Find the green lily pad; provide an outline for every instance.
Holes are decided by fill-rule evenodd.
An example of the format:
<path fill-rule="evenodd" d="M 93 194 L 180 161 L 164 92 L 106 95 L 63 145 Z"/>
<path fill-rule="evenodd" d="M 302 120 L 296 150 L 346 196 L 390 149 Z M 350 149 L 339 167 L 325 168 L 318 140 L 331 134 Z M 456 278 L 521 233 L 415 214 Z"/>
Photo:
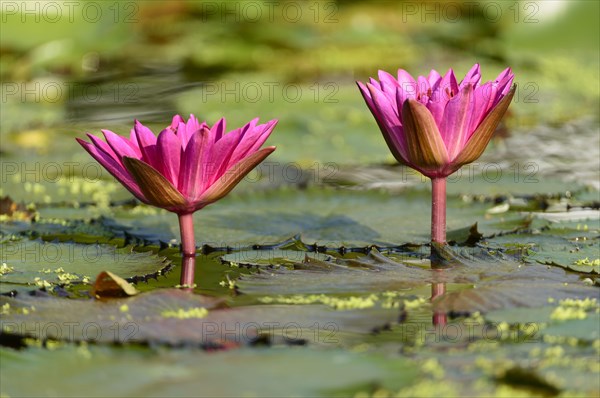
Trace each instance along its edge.
<path fill-rule="evenodd" d="M 594 342 L 600 339 L 600 329 L 598 325 L 600 325 L 600 314 L 595 313 L 587 315 L 586 319 L 575 319 L 562 322 L 556 322 L 549 325 L 541 331 L 543 335 L 555 337 L 557 336 L 564 337 L 575 338 L 584 341 Z"/>
<path fill-rule="evenodd" d="M 288 250 L 253 250 L 251 251 L 239 251 L 222 256 L 221 260 L 225 263 L 231 266 L 252 266 L 261 267 L 284 266 L 293 268 L 297 265 L 299 266 L 304 263 L 308 263 L 314 260 L 326 261 L 332 258 L 323 253 Z"/>
<path fill-rule="evenodd" d="M 28 237 L 41 237 L 46 240 L 58 239 L 61 240 L 68 240 L 77 243 L 92 243 L 101 242 L 105 243 L 114 238 L 114 233 L 95 220 L 85 221 L 77 218 L 73 219 L 68 218 L 38 218 L 35 223 L 23 222 L 8 222 L 0 224 L 0 233 L 7 236 Z"/>
<path fill-rule="evenodd" d="M 93 300 L 67 300 L 62 298 L 29 296 L 13 298 L 0 297 L 0 305 L 5 313 L 0 321 L 4 333 L 21 336 L 31 336 L 40 339 L 51 339 L 73 341 L 90 341 L 100 343 L 124 342 L 159 343 L 174 345 L 188 344 L 201 345 L 219 344 L 238 345 L 250 343 L 262 338 L 275 342 L 329 344 L 339 344 L 347 335 L 368 333 L 395 322 L 398 316 L 396 310 L 376 309 L 337 311 L 323 305 L 296 306 L 292 305 L 264 305 L 229 308 L 222 307 L 222 299 L 196 295 L 179 290 L 162 289 L 125 299 L 116 299 L 105 302 Z"/>
<path fill-rule="evenodd" d="M 257 295 L 315 294 L 324 293 L 363 293 L 400 290 L 405 290 L 421 284 L 426 283 L 433 279 L 433 275 L 431 271 L 415 267 L 411 267 L 388 258 L 373 249 L 368 255 L 355 259 L 336 259 L 332 261 L 321 261 L 317 260 L 305 261 L 291 269 L 284 267 L 262 270 L 254 274 L 241 276 L 236 283 L 242 293 Z"/>
<path fill-rule="evenodd" d="M 377 385 L 391 389 L 399 389 L 413 384 L 419 374 L 411 359 L 399 358 L 389 361 L 384 354 L 355 353 L 334 349 L 317 350 L 304 347 L 259 349 L 244 349 L 232 351 L 207 353 L 200 350 L 188 349 L 155 350 L 141 347 L 132 347 L 126 350 L 109 346 L 81 346 L 63 345 L 50 350 L 35 347 L 19 352 L 0 347 L 2 385 L 2 393 L 11 396 L 55 396 L 58 391 L 64 397 L 79 396 L 87 390 L 103 396 L 286 396 L 290 395 L 311 396 L 333 395 L 330 391 L 351 387 Z M 32 383 L 21 376 L 25 372 L 37 382 Z M 281 365 L 283 363 L 293 364 L 293 370 Z M 235 374 L 235 383 L 230 379 Z"/>
<path fill-rule="evenodd" d="M 253 274 L 240 276 L 236 284 L 240 291 L 247 294 L 268 296 L 298 294 L 340 293 L 349 294 L 405 290 L 432 283 L 451 283 L 472 284 L 473 288 L 448 293 L 434 300 L 434 309 L 439 312 L 468 313 L 478 311 L 483 312 L 501 308 L 538 306 L 546 304 L 548 299 L 579 298 L 592 297 L 598 291 L 583 284 L 575 275 L 570 275 L 559 269 L 549 269 L 541 265 L 525 265 L 500 254 L 480 248 L 452 248 L 443 245 L 437 252 L 445 268 L 432 269 L 424 264 L 421 256 L 414 253 L 395 253 L 383 254 L 374 249 L 367 255 L 354 259 L 337 258 L 332 261 L 313 260 L 304 262 L 291 269 L 285 267 L 263 270 Z"/>
<path fill-rule="evenodd" d="M 139 253 L 134 251 L 132 247 L 119 248 L 109 245 L 88 245 L 69 243 L 44 242 L 37 240 L 21 240 L 14 242 L 7 242 L 0 244 L 2 266 L 4 270 L 0 276 L 0 284 L 9 283 L 25 284 L 46 287 L 56 284 L 85 283 L 91 283 L 97 274 L 103 271 L 110 271 L 131 281 L 144 280 L 150 276 L 156 276 L 168 271 L 172 267 L 171 262 L 150 252 Z"/>
<path fill-rule="evenodd" d="M 529 261 L 535 261 L 542 264 L 553 265 L 578 272 L 587 273 L 600 273 L 600 240 L 595 238 L 589 238 L 585 237 L 572 239 L 565 238 L 563 233 L 556 235 L 551 233 L 555 230 L 551 229 L 541 234 L 512 234 L 495 237 L 485 241 L 486 246 L 500 248 L 515 252 Z"/>
<path fill-rule="evenodd" d="M 543 235 L 550 235 L 564 238 L 572 241 L 576 241 L 594 238 L 600 236 L 600 220 L 596 221 L 587 220 L 578 222 L 576 221 L 550 222 L 539 219 L 534 219 L 529 227 L 533 230 L 538 231 Z"/>
<path fill-rule="evenodd" d="M 513 271 L 502 276 L 484 278 L 471 289 L 462 290 L 444 295 L 435 300 L 433 304 L 436 311 L 463 313 L 486 312 L 503 308 L 520 307 L 538 307 L 546 305 L 551 300 L 558 300 L 572 298 L 579 298 L 583 299 L 597 296 L 598 289 L 583 284 L 576 275 L 571 275 L 558 268 L 547 269 L 547 267 L 539 265 L 522 265 Z"/>
<path fill-rule="evenodd" d="M 545 336 L 575 338 L 579 340 L 591 342 L 600 339 L 600 315 L 599 292 L 594 299 L 580 300 L 567 300 L 560 302 L 550 300 L 555 305 L 533 308 L 514 308 L 491 311 L 485 315 L 485 319 L 493 322 L 525 325 L 539 336 Z"/>
<path fill-rule="evenodd" d="M 597 376 L 597 351 L 589 345 L 578 346 L 551 344 L 543 341 L 539 336 L 534 340 L 529 340 L 521 344 L 516 344 L 512 341 L 499 342 L 485 337 L 470 344 L 466 350 L 451 350 L 442 355 L 433 349 L 427 349 L 420 352 L 415 357 L 422 361 L 429 359 L 428 373 L 442 372 L 444 383 L 448 380 L 455 381 L 452 385 L 457 396 L 473 391 L 479 396 L 550 396 L 562 392 L 564 396 L 595 395 L 600 387 L 600 382 Z M 429 382 L 441 379 L 434 375 Z M 438 395 L 444 395 L 444 391 L 439 391 Z"/>
<path fill-rule="evenodd" d="M 594 239 L 592 240 L 581 241 L 576 244 L 571 244 L 562 248 L 555 246 L 548 245 L 541 248 L 533 254 L 528 257 L 531 259 L 537 261 L 543 264 L 555 265 L 567 269 L 579 272 L 600 274 L 600 239 Z"/>
<path fill-rule="evenodd" d="M 544 323 L 549 321 L 551 315 L 555 308 L 555 306 L 546 306 L 542 307 L 535 307 L 533 308 L 529 307 L 509 308 L 491 311 L 485 314 L 485 319 L 494 322 L 506 322 L 510 324 Z"/>
<path fill-rule="evenodd" d="M 354 258 L 336 258 L 331 261 L 312 260 L 297 266 L 293 269 L 282 268 L 270 269 L 239 277 L 238 286 L 242 292 L 249 294 L 345 293 L 363 293 L 409 289 L 423 284 L 440 283 L 476 283 L 484 279 L 502 276 L 520 268 L 520 264 L 508 257 L 480 248 L 463 248 L 444 246 L 440 249 L 439 256 L 444 268 L 432 269 L 429 258 L 430 248 L 426 246 L 416 246 L 414 251 L 386 251 L 382 253 L 375 249 L 370 250 L 368 254 Z"/>
<path fill-rule="evenodd" d="M 247 248 L 249 244 L 272 244 L 300 234 L 304 243 L 330 247 L 377 244 L 387 246 L 410 242 L 427 243 L 430 238 L 430 194 L 419 191 L 398 195 L 381 192 L 375 192 L 323 189 L 294 190 L 282 189 L 266 193 L 255 192 L 232 194 L 218 203 L 207 207 L 194 215 L 196 228 L 195 235 L 198 243 L 219 247 Z M 114 231 L 126 231 L 131 235 L 150 240 L 168 242 L 173 239 L 179 240 L 179 229 L 176 217 L 168 212 L 150 210 L 147 217 L 135 217 L 130 209 L 117 209 L 112 218 L 104 220 L 105 226 Z M 486 215 L 488 204 L 464 202 L 461 198 L 449 197 L 448 202 L 448 218 L 447 223 L 449 230 L 467 227 L 479 221 L 479 231 L 487 236 L 503 231 L 509 231 L 524 225 L 526 218 L 516 215 Z M 507 224 L 505 220 L 513 220 L 516 216 L 516 221 Z"/>
<path fill-rule="evenodd" d="M 600 210 L 583 209 L 574 210 L 565 212 L 548 212 L 540 213 L 536 212 L 530 213 L 533 217 L 554 222 L 578 222 L 582 223 L 589 222 L 595 225 L 600 219 Z"/>

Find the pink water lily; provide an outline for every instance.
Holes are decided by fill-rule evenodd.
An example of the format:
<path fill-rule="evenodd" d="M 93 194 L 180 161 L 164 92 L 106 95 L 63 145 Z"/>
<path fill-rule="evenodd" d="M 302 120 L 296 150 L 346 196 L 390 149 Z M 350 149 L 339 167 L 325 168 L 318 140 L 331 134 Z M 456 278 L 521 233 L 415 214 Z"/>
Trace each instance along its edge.
<path fill-rule="evenodd" d="M 432 224 L 432 240 L 443 243 L 445 239 L 445 178 L 464 165 L 472 162 L 481 156 L 511 101 L 516 88 L 513 84 L 514 76 L 510 68 L 505 69 L 495 80 L 480 84 L 481 78 L 480 67 L 477 63 L 471 68 L 462 81 L 458 83 L 452 68 L 443 76 L 433 69 L 428 76 L 420 76 L 416 79 L 404 70 L 400 69 L 395 77 L 384 71 L 379 71 L 379 81 L 371 78 L 367 84 L 356 82 L 392 153 L 399 162 L 419 171 L 432 179 L 433 193 Z"/>
<path fill-rule="evenodd" d="M 510 68 L 506 69 L 494 80 L 480 85 L 481 76 L 479 64 L 475 64 L 459 84 L 451 68 L 443 77 L 433 69 L 428 76 L 420 76 L 416 79 L 400 68 L 397 79 L 385 71 L 379 71 L 379 81 L 371 78 L 368 84 L 357 83 L 366 102 L 377 122 L 391 151 L 398 161 L 419 171 L 430 178 L 445 177 L 451 174 L 463 165 L 476 160 L 483 152 L 494 131 L 509 105 L 515 89 L 512 85 L 514 76 Z"/>
<path fill-rule="evenodd" d="M 272 146 L 260 149 L 273 130 L 278 121 L 272 120 L 265 124 L 258 124 L 258 118 L 241 127 L 226 133 L 226 122 L 223 117 L 211 127 L 205 122 L 199 122 L 192 114 L 187 122 L 178 115 L 172 118 L 172 123 L 156 137 L 149 128 L 136 121 L 129 138 L 118 135 L 108 130 L 102 130 L 106 142 L 90 134 L 88 136 L 91 142 L 76 139 L 82 146 L 137 198 L 143 202 L 179 214 L 184 256 L 195 256 L 192 213 L 224 197 L 256 166 L 276 149 Z"/>

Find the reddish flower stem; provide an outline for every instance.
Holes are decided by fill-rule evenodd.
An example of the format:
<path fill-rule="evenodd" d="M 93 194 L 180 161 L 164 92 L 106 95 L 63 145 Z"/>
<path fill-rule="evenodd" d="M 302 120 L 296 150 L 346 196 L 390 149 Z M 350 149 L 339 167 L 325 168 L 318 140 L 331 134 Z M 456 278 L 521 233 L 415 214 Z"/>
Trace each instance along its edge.
<path fill-rule="evenodd" d="M 442 177 L 442 178 L 431 178 L 432 186 L 432 205 L 431 228 L 431 241 L 439 243 L 446 244 L 446 178 Z"/>
<path fill-rule="evenodd" d="M 182 246 L 182 252 L 183 258 L 180 284 L 182 285 L 193 286 L 194 282 L 195 262 L 196 248 L 194 235 L 193 218 L 193 213 L 187 214 L 180 214 L 179 217 L 180 230 Z"/>
<path fill-rule="evenodd" d="M 445 294 L 446 288 L 445 283 L 432 283 L 431 288 L 432 291 L 430 300 L 433 302 L 434 299 Z M 443 326 L 447 324 L 447 317 L 445 312 L 434 312 L 432 318 L 432 322 L 434 326 Z"/>

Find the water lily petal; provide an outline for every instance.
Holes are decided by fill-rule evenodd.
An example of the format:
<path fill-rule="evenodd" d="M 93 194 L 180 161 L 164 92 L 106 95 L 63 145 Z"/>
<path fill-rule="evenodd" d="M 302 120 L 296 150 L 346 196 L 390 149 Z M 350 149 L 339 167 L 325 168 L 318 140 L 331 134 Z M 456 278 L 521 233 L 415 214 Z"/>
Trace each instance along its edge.
<path fill-rule="evenodd" d="M 86 135 L 87 135 L 93 145 L 97 148 L 103 153 L 114 160 L 118 163 L 121 164 L 121 159 L 113 150 L 108 144 L 97 137 L 91 134 L 87 133 Z"/>
<path fill-rule="evenodd" d="M 207 126 L 205 122 L 200 123 L 194 115 L 190 113 L 190 117 L 186 123 L 183 119 L 177 127 L 177 134 L 180 138 L 184 150 L 186 148 L 189 141 L 194 133 L 199 130 Z"/>
<path fill-rule="evenodd" d="M 416 98 L 417 92 L 417 83 L 413 77 L 405 70 L 399 69 L 397 73 L 398 77 L 398 83 L 402 90 L 403 98 Z"/>
<path fill-rule="evenodd" d="M 396 89 L 400 86 L 398 82 L 392 75 L 387 72 L 380 70 L 378 72 L 378 76 L 380 80 L 381 84 L 381 89 L 385 92 L 390 92 L 394 95 L 395 95 Z"/>
<path fill-rule="evenodd" d="M 391 100 L 388 95 L 371 84 L 367 84 L 367 88 L 369 89 L 373 102 L 382 121 L 385 126 L 395 126 L 402 125 L 397 105 L 396 99 Z"/>
<path fill-rule="evenodd" d="M 503 97 L 499 103 L 492 109 L 469 139 L 464 148 L 452 163 L 452 166 L 457 168 L 464 164 L 470 163 L 479 158 L 484 151 L 499 123 L 508 108 L 516 90 L 516 85 L 514 85 L 507 95 Z"/>
<path fill-rule="evenodd" d="M 135 120 L 134 128 L 136 137 L 138 142 L 141 154 L 141 159 L 154 167 L 156 167 L 153 163 L 156 158 L 156 142 L 157 138 L 152 132 L 152 131 L 137 120 Z"/>
<path fill-rule="evenodd" d="M 207 164 L 207 155 L 214 144 L 210 142 L 211 135 L 208 127 L 205 127 L 193 133 L 184 152 L 179 175 L 178 186 L 181 193 L 192 201 L 201 195 L 207 185 L 208 173 L 212 166 Z"/>
<path fill-rule="evenodd" d="M 253 153 L 239 162 L 228 170 L 208 189 L 204 193 L 198 200 L 198 206 L 202 207 L 218 200 L 226 195 L 253 169 L 277 148 L 273 146 L 270 146 Z"/>
<path fill-rule="evenodd" d="M 170 129 L 164 129 L 159 135 L 157 141 L 157 153 L 160 166 L 158 170 L 175 188 L 179 188 L 178 182 L 179 176 L 182 152 L 182 147 L 180 138 Z"/>
<path fill-rule="evenodd" d="M 124 156 L 134 157 L 138 158 L 141 157 L 141 153 L 138 147 L 133 144 L 127 139 L 124 137 L 120 136 L 109 130 L 101 130 L 108 144 L 117 156 L 120 158 Z"/>
<path fill-rule="evenodd" d="M 186 201 L 184 197 L 166 178 L 150 165 L 138 159 L 129 157 L 124 157 L 123 162 L 128 171 L 133 177 L 149 203 L 155 206 L 167 209 L 186 208 Z"/>
<path fill-rule="evenodd" d="M 377 119 L 385 139 L 396 158 L 400 161 L 407 162 L 409 158 L 407 153 L 405 136 L 396 101 L 391 101 L 380 91 L 374 86 L 367 84 L 369 90 L 377 113 L 376 119 Z M 397 88 L 397 95 L 400 96 L 400 88 Z"/>
<path fill-rule="evenodd" d="M 460 92 L 449 101 L 446 105 L 439 130 L 447 150 L 449 159 L 454 159 L 462 149 L 466 141 L 469 134 L 469 128 L 470 116 L 469 109 L 472 103 L 473 84 L 467 84 L 462 88 Z"/>
<path fill-rule="evenodd" d="M 211 129 L 211 134 L 213 142 L 217 141 L 225 134 L 226 124 L 225 118 L 221 118 L 217 123 L 215 123 Z"/>
<path fill-rule="evenodd" d="M 432 69 L 429 74 L 428 79 L 430 87 L 431 88 L 439 82 L 442 78 L 442 77 L 437 71 Z"/>
<path fill-rule="evenodd" d="M 230 158 L 227 166 L 228 168 L 237 163 L 250 154 L 258 150 L 268 138 L 279 121 L 275 119 L 270 121 L 265 124 L 254 126 L 259 119 L 255 119 L 242 128 L 242 135 L 238 145 L 235 149 Z"/>
<path fill-rule="evenodd" d="M 371 111 L 373 111 L 375 107 L 369 91 L 365 85 L 361 82 L 357 81 L 356 83 L 367 105 Z"/>
<path fill-rule="evenodd" d="M 488 82 L 476 88 L 473 93 L 472 98 L 473 103 L 470 109 L 469 133 L 467 140 L 470 138 L 493 106 L 495 98 L 497 97 L 497 85 L 492 82 Z"/>
<path fill-rule="evenodd" d="M 169 127 L 168 128 L 172 129 L 174 132 L 178 130 L 177 129 L 180 123 L 185 123 L 185 120 L 179 115 L 175 115 L 172 119 L 172 121 Z"/>
<path fill-rule="evenodd" d="M 447 72 L 439 82 L 437 86 L 432 87 L 433 92 L 432 97 L 439 98 L 440 101 L 448 100 L 458 92 L 458 86 L 456 78 L 452 69 L 450 68 Z"/>
<path fill-rule="evenodd" d="M 431 93 L 431 89 L 428 80 L 423 76 L 419 76 L 418 79 L 418 90 L 417 99 L 422 103 L 426 105 L 428 101 Z"/>
<path fill-rule="evenodd" d="M 121 163 L 95 145 L 78 138 L 76 138 L 77 142 L 96 160 L 112 175 L 128 190 L 136 197 L 144 203 L 149 203 L 143 194 L 136 182 Z"/>
<path fill-rule="evenodd" d="M 510 68 L 508 68 L 500 75 L 504 76 L 498 80 L 497 87 L 497 95 L 493 102 L 494 107 L 501 99 L 504 96 L 510 91 L 514 78 L 514 76 Z"/>
<path fill-rule="evenodd" d="M 404 125 L 404 131 L 406 138 L 408 158 L 417 166 L 424 169 L 433 169 L 443 167 L 448 161 L 448 156 L 445 145 L 438 128 L 432 115 L 428 109 L 422 104 L 415 100 L 406 100 L 402 108 L 402 118 Z"/>
<path fill-rule="evenodd" d="M 467 73 L 464 78 L 461 82 L 458 89 L 462 90 L 467 84 L 471 84 L 475 86 L 476 88 L 479 84 L 481 79 L 480 66 L 479 64 L 475 64 Z"/>
<path fill-rule="evenodd" d="M 210 154 L 209 164 L 214 165 L 213 169 L 208 176 L 208 186 L 212 185 L 219 177 L 225 173 L 228 168 L 237 162 L 232 162 L 232 155 L 240 143 L 245 130 L 243 128 L 239 128 L 225 134 L 220 140 L 216 142 Z"/>
<path fill-rule="evenodd" d="M 380 130 L 390 150 L 394 156 L 399 162 L 407 164 L 408 161 L 407 156 L 404 150 L 405 145 L 398 140 L 403 139 L 403 132 L 401 126 L 386 126 L 382 124 L 380 115 L 374 103 L 369 90 L 363 83 L 357 82 L 360 91 Z M 390 130 L 388 133 L 388 127 Z"/>

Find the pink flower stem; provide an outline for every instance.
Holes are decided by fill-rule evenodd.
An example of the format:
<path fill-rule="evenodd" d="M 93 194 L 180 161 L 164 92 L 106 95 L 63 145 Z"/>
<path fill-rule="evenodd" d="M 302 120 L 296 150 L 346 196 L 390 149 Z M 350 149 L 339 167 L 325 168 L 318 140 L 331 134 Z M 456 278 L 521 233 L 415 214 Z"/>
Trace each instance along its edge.
<path fill-rule="evenodd" d="M 179 214 L 180 231 L 182 244 L 182 254 L 184 258 L 182 262 L 182 267 L 180 284 L 191 287 L 194 283 L 195 261 L 184 261 L 190 258 L 194 258 L 196 254 L 196 248 L 194 235 L 193 218 L 192 212 L 187 214 Z"/>
<path fill-rule="evenodd" d="M 440 243 L 442 244 L 446 243 L 446 178 L 431 178 L 432 186 L 432 206 L 431 229 L 431 238 L 432 242 Z"/>
<path fill-rule="evenodd" d="M 432 292 L 430 301 L 431 299 L 432 303 L 437 297 L 444 295 L 446 291 L 446 287 L 445 283 L 432 283 L 431 290 Z M 447 317 L 445 312 L 434 312 L 432 318 L 432 322 L 434 326 L 443 326 L 447 324 Z M 437 271 L 440 272 L 440 270 Z"/>

